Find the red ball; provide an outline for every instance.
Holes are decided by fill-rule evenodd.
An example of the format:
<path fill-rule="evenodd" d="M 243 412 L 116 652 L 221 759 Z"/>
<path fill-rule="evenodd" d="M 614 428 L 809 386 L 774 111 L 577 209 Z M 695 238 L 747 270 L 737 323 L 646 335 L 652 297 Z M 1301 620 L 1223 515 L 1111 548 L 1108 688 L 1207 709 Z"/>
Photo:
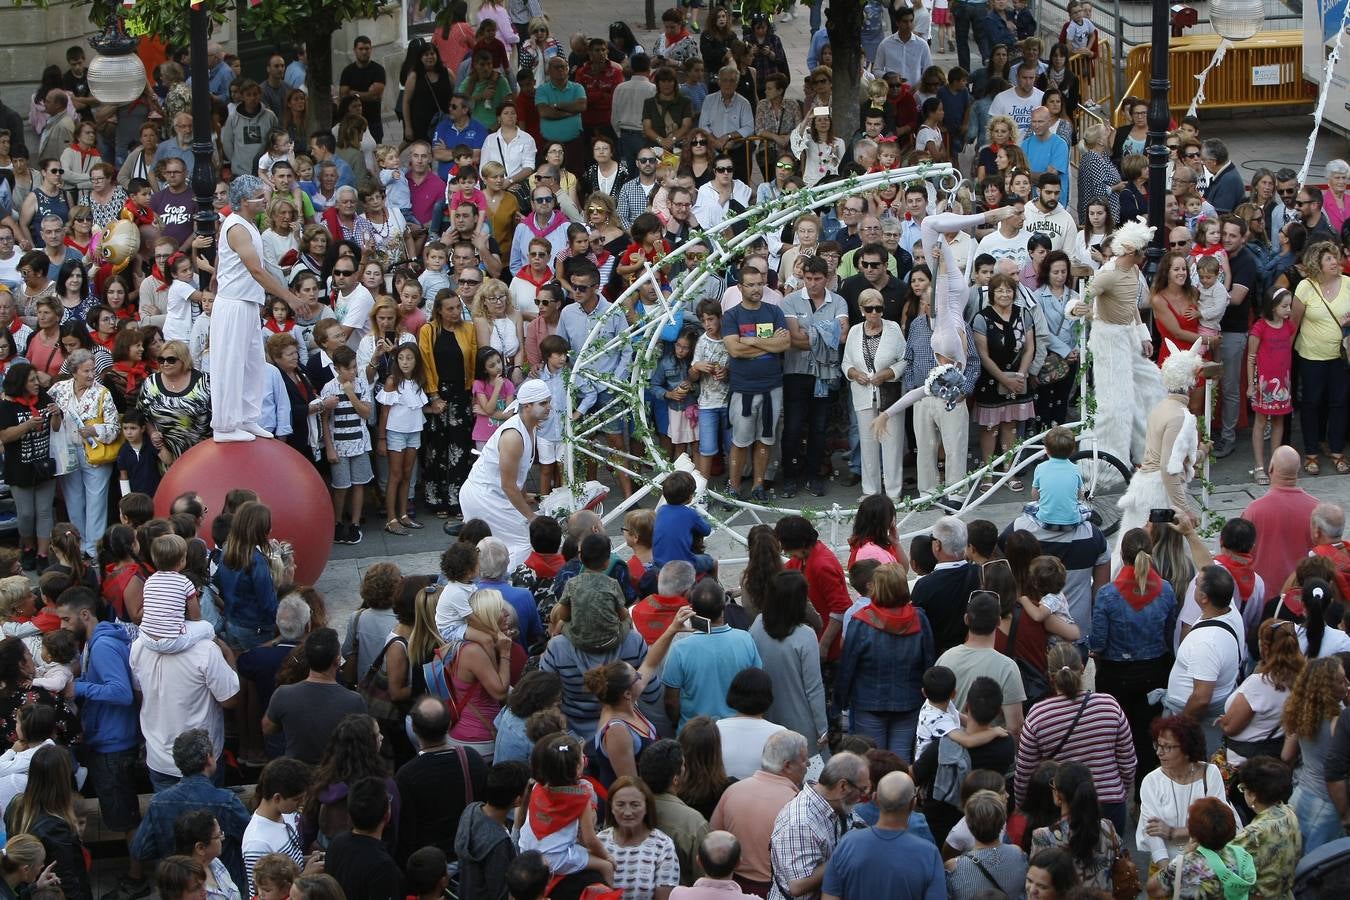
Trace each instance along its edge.
<path fill-rule="evenodd" d="M 272 510 L 272 537 L 289 542 L 294 547 L 297 583 L 314 585 L 323 572 L 330 555 L 334 525 L 334 515 L 329 490 L 312 463 L 282 440 L 260 438 L 251 442 L 218 444 L 210 438 L 192 447 L 171 465 L 155 494 L 155 513 L 167 517 L 174 499 L 185 492 L 196 491 L 208 510 L 199 535 L 210 544 L 212 522 L 223 507 L 227 492 L 236 488 L 249 488 Z"/>

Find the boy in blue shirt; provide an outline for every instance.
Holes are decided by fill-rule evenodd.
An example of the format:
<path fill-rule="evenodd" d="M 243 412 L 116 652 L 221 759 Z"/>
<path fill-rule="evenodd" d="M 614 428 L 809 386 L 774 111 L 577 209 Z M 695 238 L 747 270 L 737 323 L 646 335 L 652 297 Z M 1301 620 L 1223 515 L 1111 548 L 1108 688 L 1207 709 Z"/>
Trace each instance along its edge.
<path fill-rule="evenodd" d="M 1049 459 L 1037 466 L 1033 480 L 1033 497 L 1036 502 L 1026 505 L 1024 511 L 1049 530 L 1072 530 L 1085 521 L 1091 509 L 1078 501 L 1082 491 L 1082 475 L 1076 464 L 1069 460 L 1078 447 L 1074 433 L 1064 426 L 1057 426 L 1048 431 L 1043 442 Z"/>
<path fill-rule="evenodd" d="M 699 575 L 714 573 L 716 565 L 713 556 L 694 550 L 694 537 L 705 538 L 711 534 L 711 526 L 698 511 L 688 505 L 693 499 L 697 486 L 694 477 L 687 472 L 677 471 L 668 476 L 661 489 L 665 504 L 657 509 L 653 533 L 652 554 L 653 566 L 658 569 L 669 561 L 678 559 L 690 562 Z"/>

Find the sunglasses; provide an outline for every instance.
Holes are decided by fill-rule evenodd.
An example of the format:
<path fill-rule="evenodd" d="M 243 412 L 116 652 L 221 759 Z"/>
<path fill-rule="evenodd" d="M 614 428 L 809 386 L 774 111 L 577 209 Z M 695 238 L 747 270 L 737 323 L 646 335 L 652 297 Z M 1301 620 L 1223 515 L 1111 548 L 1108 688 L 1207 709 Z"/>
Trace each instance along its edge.
<path fill-rule="evenodd" d="M 655 164 L 659 162 L 658 157 L 638 157 L 636 161 L 640 164 Z"/>
<path fill-rule="evenodd" d="M 1169 152 L 1175 152 L 1179 150 L 1179 145 L 1175 144 L 1167 144 L 1166 147 Z"/>
<path fill-rule="evenodd" d="M 548 253 L 544 251 L 532 251 L 527 254 L 531 258 L 536 258 L 545 259 L 548 257 Z"/>
<path fill-rule="evenodd" d="M 1297 188 L 1290 188 L 1288 189 L 1278 189 L 1278 193 L 1281 195 L 1295 195 L 1297 192 Z"/>
<path fill-rule="evenodd" d="M 73 217 L 72 220 L 76 222 L 92 222 L 92 215 L 82 215 Z"/>
<path fill-rule="evenodd" d="M 691 141 L 691 145 L 696 146 L 705 145 L 709 142 L 705 139 L 701 138 L 696 138 Z"/>
<path fill-rule="evenodd" d="M 1169 247 L 1174 248 L 1183 248 L 1187 246 L 1188 242 L 1189 241 L 1181 240 L 1179 241 L 1174 241 L 1170 242 Z"/>
<path fill-rule="evenodd" d="M 176 364 L 179 360 L 178 356 L 170 355 L 157 357 L 160 364 Z"/>
<path fill-rule="evenodd" d="M 715 172 L 721 174 L 729 174 L 734 172 L 734 168 L 731 166 L 715 166 Z"/>
<path fill-rule="evenodd" d="M 794 164 L 786 162 L 780 162 L 775 165 L 777 169 L 790 171 L 794 168 Z"/>
<path fill-rule="evenodd" d="M 607 213 L 608 211 L 605 207 L 599 206 L 591 206 L 587 208 L 587 214 L 602 213 Z"/>
<path fill-rule="evenodd" d="M 531 198 L 534 203 L 551 204 L 555 202 L 555 198 L 552 196 L 539 196 Z"/>
<path fill-rule="evenodd" d="M 883 263 L 879 261 L 862 261 L 858 263 L 860 268 L 869 269 L 875 269 L 883 267 Z"/>
<path fill-rule="evenodd" d="M 574 292 L 588 292 L 597 286 L 593 284 L 573 283 L 572 285 Z"/>
<path fill-rule="evenodd" d="M 1184 158 L 1189 159 L 1197 159 L 1202 155 L 1198 152 L 1188 152 L 1184 154 Z"/>
<path fill-rule="evenodd" d="M 459 282 L 460 285 L 476 286 L 482 284 L 482 281 L 479 279 L 469 279 L 461 278 Z"/>
<path fill-rule="evenodd" d="M 884 308 L 880 306 L 867 306 L 869 307 L 864 307 L 862 311 L 865 313 L 877 313 L 879 314 L 883 312 Z"/>
<path fill-rule="evenodd" d="M 338 277 L 343 277 L 350 276 L 355 274 L 355 270 L 342 270 L 334 269 L 332 272 L 333 276 Z"/>

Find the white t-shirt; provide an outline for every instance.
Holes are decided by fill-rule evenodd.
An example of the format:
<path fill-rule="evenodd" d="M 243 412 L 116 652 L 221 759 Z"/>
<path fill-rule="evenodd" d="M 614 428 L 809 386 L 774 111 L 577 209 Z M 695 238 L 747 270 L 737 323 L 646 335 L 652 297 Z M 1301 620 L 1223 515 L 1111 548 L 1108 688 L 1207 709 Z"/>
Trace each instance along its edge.
<path fill-rule="evenodd" d="M 1234 598 L 1228 615 L 1236 616 L 1243 624 L 1242 634 L 1245 640 L 1250 628 L 1259 627 L 1261 614 L 1265 598 L 1265 586 L 1262 578 L 1259 574 L 1255 576 L 1252 594 L 1240 612 L 1238 608 L 1241 602 L 1238 598 Z M 1182 626 L 1193 626 L 1201 617 L 1199 606 L 1195 598 L 1196 580 L 1193 577 L 1187 588 L 1182 606 L 1175 623 L 1172 643 L 1174 654 L 1180 644 Z"/>
<path fill-rule="evenodd" d="M 1034 88 L 1030 97 L 1024 98 L 1017 94 L 1016 88 L 1010 88 L 995 96 L 990 106 L 989 116 L 1008 115 L 1015 121 L 1021 131 L 1023 138 L 1031 134 L 1031 114 L 1034 109 L 1042 105 L 1043 91 Z"/>
<path fill-rule="evenodd" d="M 130 653 L 130 668 L 144 696 L 155 698 L 155 702 L 142 704 L 140 712 L 141 730 L 146 740 L 147 765 L 153 770 L 166 775 L 181 776 L 172 758 L 172 745 L 179 735 L 192 728 L 206 728 L 217 756 L 224 750 L 224 720 L 222 703 L 238 693 L 240 686 L 238 675 L 226 662 L 215 642 L 202 641 L 178 653 L 162 653 L 151 649 L 140 639 L 133 643 Z"/>
<path fill-rule="evenodd" d="M 1020 269 L 1025 267 L 1030 260 L 1027 244 L 1029 235 L 1020 229 L 1010 237 L 1006 236 L 997 228 L 980 240 L 976 249 L 976 255 L 987 254 L 993 256 L 996 262 L 1005 259 L 1012 259 Z"/>
<path fill-rule="evenodd" d="M 9 259 L 0 258 L 0 282 L 8 286 L 13 290 L 17 290 L 22 283 L 23 279 L 18 272 L 19 261 L 22 255 L 19 251 L 14 251 Z"/>
<path fill-rule="evenodd" d="M 1218 618 L 1232 629 L 1236 637 L 1218 625 L 1200 627 L 1198 622 L 1181 642 L 1168 680 L 1167 697 L 1169 706 L 1184 706 L 1190 697 L 1196 680 L 1214 682 L 1211 706 L 1224 704 L 1236 686 L 1243 652 L 1244 630 L 1242 622 L 1236 611 L 1231 608 Z"/>
<path fill-rule="evenodd" d="M 720 719 L 716 723 L 720 735 L 724 767 L 730 777 L 740 780 L 749 778 L 761 768 L 761 759 L 763 747 L 768 738 L 777 732 L 785 730 L 783 726 L 762 719 L 742 716 L 734 716 Z"/>
<path fill-rule="evenodd" d="M 341 325 L 353 329 L 346 343 L 355 352 L 363 337 L 370 332 L 370 314 L 376 300 L 364 285 L 357 284 L 350 294 L 342 295 L 339 291 L 336 313 Z"/>
<path fill-rule="evenodd" d="M 1224 706 L 1226 713 L 1239 693 L 1244 696 L 1253 713 L 1252 718 L 1244 729 L 1231 737 L 1240 741 L 1259 741 L 1271 736 L 1277 736 L 1283 733 L 1280 727 L 1284 705 L 1289 696 L 1289 690 L 1277 690 L 1263 674 L 1254 673 L 1247 677 L 1229 697 Z M 1229 749 L 1227 753 L 1229 762 L 1236 765 L 1245 759 Z"/>
<path fill-rule="evenodd" d="M 389 407 L 386 429 L 406 433 L 421 433 L 424 421 L 423 407 L 429 402 L 427 396 L 419 384 L 410 380 L 404 380 L 395 391 L 381 390 L 377 393 L 376 398 L 380 405 Z"/>
<path fill-rule="evenodd" d="M 168 307 L 162 329 L 164 341 L 177 340 L 187 342 L 191 335 L 193 318 L 191 296 L 196 290 L 192 284 L 174 279 L 170 284 L 168 291 Z"/>
<path fill-rule="evenodd" d="M 1350 651 L 1350 635 L 1339 629 L 1328 626 L 1324 632 L 1318 653 L 1315 658 L 1324 658 L 1345 651 Z M 1306 629 L 1302 626 L 1298 626 L 1297 631 L 1300 648 L 1306 655 L 1308 647 L 1308 643 Z"/>

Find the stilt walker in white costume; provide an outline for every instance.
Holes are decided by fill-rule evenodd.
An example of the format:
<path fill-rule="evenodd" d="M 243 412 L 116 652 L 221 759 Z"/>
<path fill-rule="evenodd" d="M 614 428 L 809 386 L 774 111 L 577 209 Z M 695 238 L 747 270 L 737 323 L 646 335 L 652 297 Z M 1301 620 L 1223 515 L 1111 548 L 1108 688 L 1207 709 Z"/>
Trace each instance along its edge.
<path fill-rule="evenodd" d="M 550 415 L 552 395 L 547 385 L 537 378 L 523 382 L 516 392 L 517 413 L 501 424 L 482 449 L 460 491 L 459 497 L 463 520 L 479 518 L 487 522 L 493 535 L 506 543 L 510 552 L 510 566 L 513 570 L 530 555 L 529 524 L 536 514 L 525 498 L 523 488 L 534 461 L 534 436 L 536 428 Z"/>
<path fill-rule="evenodd" d="M 1121 567 L 1120 541 L 1130 529 L 1141 527 L 1148 521 L 1152 509 L 1173 509 L 1179 519 L 1188 518 L 1194 526 L 1199 519 L 1187 496 L 1186 486 L 1193 477 L 1197 461 L 1208 456 L 1209 444 L 1200 441 L 1196 418 L 1188 409 L 1189 395 L 1200 375 L 1208 368 L 1222 368 L 1203 359 L 1205 348 L 1203 337 L 1188 349 L 1179 349 L 1171 341 L 1167 341 L 1169 355 L 1161 368 L 1161 381 L 1167 393 L 1152 406 L 1146 420 L 1146 442 L 1141 464 L 1118 503 L 1121 514 L 1118 539 L 1113 552 L 1113 573 Z"/>
<path fill-rule="evenodd" d="M 258 423 L 266 378 L 260 319 L 267 293 L 284 299 L 292 308 L 299 308 L 300 300 L 265 268 L 262 241 L 254 220 L 265 209 L 265 183 L 257 176 L 243 175 L 230 182 L 229 199 L 232 211 L 224 220 L 217 252 L 217 292 L 210 322 L 212 431 L 216 442 L 242 442 L 273 436 Z"/>
<path fill-rule="evenodd" d="M 1139 315 L 1139 267 L 1155 230 L 1141 220 L 1123 223 L 1109 238 L 1114 257 L 1103 264 L 1088 286 L 1092 306 L 1080 300 L 1069 307 L 1069 315 L 1089 315 L 1092 320 L 1088 344 L 1092 356 L 1094 389 L 1097 407 L 1093 425 L 1098 449 L 1125 462 L 1141 463 L 1144 455 L 1146 422 L 1149 412 L 1165 394 L 1159 369 L 1151 360 L 1152 346 L 1149 332 Z"/>
<path fill-rule="evenodd" d="M 921 223 L 921 240 L 926 260 L 933 275 L 932 288 L 933 329 L 931 347 L 938 365 L 931 371 L 923 384 L 906 393 L 890 407 L 877 415 L 872 426 L 878 441 L 884 441 L 888 433 L 888 420 L 924 399 L 936 407 L 931 418 L 936 428 L 945 414 L 953 414 L 958 405 L 963 406 L 959 416 L 965 421 L 963 386 L 967 356 L 967 324 L 964 317 L 969 295 L 969 283 L 949 244 L 941 235 L 951 234 L 982 224 L 997 224 L 1015 213 L 1013 206 L 1006 206 L 975 215 L 940 213 L 925 217 Z M 959 438 L 961 459 L 965 456 L 964 436 Z M 903 428 L 896 440 L 904 441 Z M 922 426 L 916 417 L 916 432 Z M 916 434 L 921 446 L 925 438 Z M 957 449 L 948 447 L 949 455 Z"/>

